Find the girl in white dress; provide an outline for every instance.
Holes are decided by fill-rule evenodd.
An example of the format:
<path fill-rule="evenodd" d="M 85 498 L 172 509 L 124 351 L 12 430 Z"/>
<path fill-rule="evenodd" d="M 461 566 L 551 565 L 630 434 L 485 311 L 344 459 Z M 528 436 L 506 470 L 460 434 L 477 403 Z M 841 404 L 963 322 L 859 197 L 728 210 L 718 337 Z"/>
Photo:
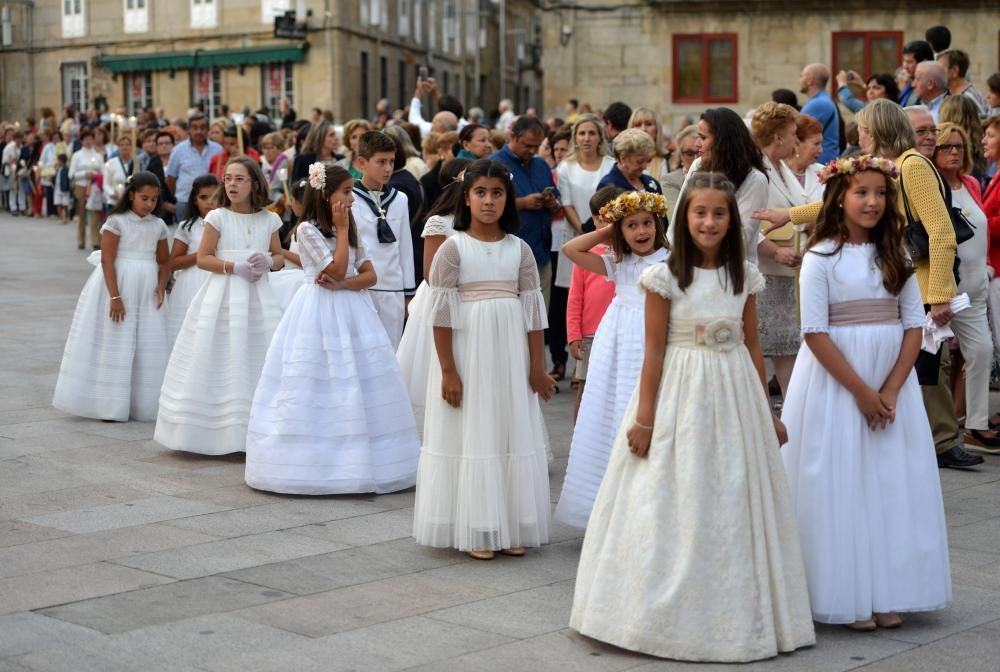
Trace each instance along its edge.
<path fill-rule="evenodd" d="M 178 225 L 175 233 L 170 265 L 174 275 L 174 282 L 167 304 L 167 318 L 171 346 L 175 342 L 188 309 L 195 295 L 211 274 L 196 265 L 198 248 L 204 231 L 204 218 L 214 207 L 220 181 L 212 173 L 197 177 L 193 182 L 186 210 L 189 215 L 188 219 Z"/>
<path fill-rule="evenodd" d="M 244 451 L 251 402 L 270 341 L 282 313 L 267 283 L 268 269 L 282 266 L 282 249 L 277 235 L 282 222 L 276 214 L 266 210 L 268 187 L 258 163 L 240 155 L 227 161 L 218 208 L 208 213 L 198 253 L 198 267 L 212 273 L 195 296 L 187 312 L 170 357 L 162 387 L 154 440 L 168 448 L 210 455 L 218 455 Z"/>
<path fill-rule="evenodd" d="M 778 440 L 785 430 L 770 411 L 757 332 L 755 295 L 764 287 L 763 275 L 743 257 L 743 240 L 734 186 L 719 173 L 691 175 L 680 200 L 670 259 L 645 270 L 638 283 L 646 292 L 645 349 L 641 378 L 621 425 L 584 539 L 577 577 L 570 625 L 583 634 L 628 649 L 679 660 L 739 662 L 768 658 L 815 642 L 807 588 Z"/>
<path fill-rule="evenodd" d="M 358 238 L 351 212 L 354 180 L 345 168 L 316 162 L 309 169 L 309 187 L 304 194 L 305 209 L 297 229 L 303 273 L 311 280 L 296 292 L 271 341 L 251 409 L 246 446 L 246 483 L 254 488 L 283 493 L 313 495 L 392 492 L 414 486 L 420 449 L 416 425 L 391 343 L 365 290 L 376 283 L 375 270 Z"/>
<path fill-rule="evenodd" d="M 58 409 L 78 416 L 116 421 L 155 420 L 160 387 L 169 352 L 165 314 L 161 309 L 169 274 L 166 224 L 154 214 L 159 197 L 159 182 L 153 173 L 141 172 L 130 179 L 125 193 L 101 229 L 100 265 L 92 273 L 80 295 L 68 337 L 52 404 Z"/>
<path fill-rule="evenodd" d="M 606 277 L 615 284 L 615 296 L 595 335 L 588 364 L 587 381 L 573 435 L 563 489 L 554 516 L 557 520 L 581 528 L 585 527 L 608 462 L 608 457 L 640 372 L 644 349 L 644 296 L 636 283 L 645 269 L 664 261 L 667 255 L 663 218 L 667 210 L 666 200 L 662 195 L 643 192 L 629 192 L 621 195 L 601 209 L 600 217 L 608 226 L 569 241 L 563 248 L 567 257 L 581 268 Z M 611 250 L 602 256 L 589 250 L 605 241 L 610 243 Z"/>
<path fill-rule="evenodd" d="M 823 172 L 827 184 L 823 208 L 802 264 L 801 281 L 803 345 L 797 357 L 782 415 L 790 440 L 782 451 L 797 519 L 815 621 L 844 624 L 859 630 L 898 627 L 902 621 L 896 612 L 940 609 L 951 600 L 951 588 L 946 525 L 933 439 L 913 365 L 920 349 L 925 317 L 917 281 L 903 250 L 894 183 L 896 167 L 887 160 L 864 156 L 838 160 Z"/>
<path fill-rule="evenodd" d="M 428 313 L 433 325 L 438 365 L 431 368 L 428 380 L 424 437 L 418 472 L 413 535 L 421 545 L 456 548 L 479 560 L 493 559 L 495 551 L 514 556 L 524 555 L 526 546 L 539 546 L 548 540 L 550 504 L 545 441 L 538 396 L 549 400 L 556 384 L 544 369 L 543 334 L 547 322 L 537 267 L 529 245 L 513 235 L 519 225 L 509 170 L 499 161 L 477 160 L 467 169 L 463 182 L 464 199 L 456 213 L 454 227 L 459 233 L 445 241 L 437 252 L 428 279 L 430 289 Z"/>
<path fill-rule="evenodd" d="M 285 262 L 284 267 L 280 270 L 269 275 L 269 283 L 276 298 L 282 310 L 286 310 L 298 289 L 306 283 L 306 279 L 301 262 L 298 236 L 296 224 L 288 233 L 286 241 L 288 248 L 283 254 Z M 296 222 L 300 221 L 303 210 L 302 202 L 308 182 L 308 178 L 302 178 L 293 185 L 290 190 L 290 206 Z"/>
<path fill-rule="evenodd" d="M 423 422 L 428 371 L 438 363 L 434 350 L 434 339 L 432 322 L 427 314 L 429 288 L 426 279 L 419 285 L 413 298 L 407 307 L 408 315 L 403 335 L 396 354 L 419 427 Z M 446 239 L 456 233 L 453 227 L 454 213 L 464 197 L 462 186 L 463 171 L 472 161 L 462 158 L 457 158 L 450 161 L 441 169 L 442 181 L 448 184 L 428 214 L 421 236 L 423 240 L 423 267 L 429 274 L 435 254 Z"/>

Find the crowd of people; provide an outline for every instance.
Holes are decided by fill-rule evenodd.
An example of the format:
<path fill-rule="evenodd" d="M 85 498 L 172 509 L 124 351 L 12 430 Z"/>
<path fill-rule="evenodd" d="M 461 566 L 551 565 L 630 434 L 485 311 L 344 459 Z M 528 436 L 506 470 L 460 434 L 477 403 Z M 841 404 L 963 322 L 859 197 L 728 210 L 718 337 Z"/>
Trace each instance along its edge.
<path fill-rule="evenodd" d="M 419 545 L 454 548 L 480 560 L 522 555 L 549 540 L 550 517 L 586 530 L 570 624 L 582 633 L 629 649 L 681 660 L 737 662 L 769 657 L 815 643 L 814 621 L 865 631 L 902 626 L 901 613 L 944 608 L 952 599 L 948 547 L 938 467 L 972 468 L 1000 450 L 1000 416 L 989 413 L 990 380 L 1000 334 L 1000 73 L 988 79 L 986 97 L 967 78 L 969 58 L 936 26 L 926 40 L 905 45 L 900 71 L 861 77 L 838 72 L 835 101 L 828 66 L 810 63 L 801 72 L 799 96 L 782 88 L 742 117 L 727 107 L 710 108 L 672 133 L 653 109 L 614 101 L 599 112 L 568 100 L 565 118 L 542 119 L 503 100 L 492 122 L 423 78 L 407 108 L 337 125 L 319 109 L 302 121 L 285 101 L 274 119 L 264 111 L 210 118 L 197 109 L 172 122 L 151 111 L 126 124 L 121 115 L 43 115 L 3 131 L 4 205 L 14 213 L 78 220 L 78 244 L 95 266 L 73 315 L 53 405 L 73 415 L 112 421 L 156 421 L 154 440 L 169 449 L 212 455 L 246 452 L 246 484 L 265 491 L 306 495 L 392 492 L 416 486 L 413 535 Z M 549 439 L 540 407 L 568 378 L 577 395 L 568 464 L 557 507 L 550 513 Z M 425 99 L 433 99 L 439 112 L 424 119 Z"/>

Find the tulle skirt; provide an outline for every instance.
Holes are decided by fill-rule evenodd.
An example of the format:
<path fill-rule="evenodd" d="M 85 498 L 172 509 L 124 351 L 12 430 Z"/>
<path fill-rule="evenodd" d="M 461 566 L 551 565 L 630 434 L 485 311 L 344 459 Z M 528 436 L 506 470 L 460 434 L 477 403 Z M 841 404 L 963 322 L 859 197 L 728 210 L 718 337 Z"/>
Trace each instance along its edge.
<path fill-rule="evenodd" d="M 246 482 L 253 488 L 276 492 L 308 495 L 393 492 L 415 485 L 420 445 L 406 390 L 389 340 L 366 293 L 347 290 L 332 291 L 311 283 L 300 288 L 283 316 L 271 343 L 252 404 L 246 446 Z"/>
<path fill-rule="evenodd" d="M 298 289 L 306 283 L 305 275 L 302 269 L 291 266 L 281 270 L 269 273 L 269 282 L 273 294 L 282 310 L 286 310 L 289 306 Z"/>
<path fill-rule="evenodd" d="M 413 407 L 413 412 L 420 428 L 423 424 L 428 373 L 432 367 L 438 366 L 432 326 L 426 314 L 428 305 L 428 285 L 422 281 L 408 307 L 408 315 L 404 331 L 396 355 L 400 370 Z"/>

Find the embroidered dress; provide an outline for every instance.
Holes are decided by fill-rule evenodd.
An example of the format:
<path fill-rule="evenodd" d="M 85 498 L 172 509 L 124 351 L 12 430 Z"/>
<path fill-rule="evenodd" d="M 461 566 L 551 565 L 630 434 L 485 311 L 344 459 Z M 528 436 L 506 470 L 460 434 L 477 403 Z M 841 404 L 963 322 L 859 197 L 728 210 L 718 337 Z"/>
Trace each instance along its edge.
<path fill-rule="evenodd" d="M 212 273 L 192 300 L 172 351 L 163 382 L 154 440 L 167 448 L 211 455 L 219 455 L 244 451 L 251 402 L 270 341 L 281 316 L 281 309 L 270 289 L 267 272 L 254 284 L 234 274 Z M 282 224 L 276 214 L 265 210 L 252 214 L 242 214 L 220 208 L 208 213 L 205 222 L 220 234 L 215 256 L 226 261 L 243 261 L 256 252 L 268 252 L 272 235 Z"/>
<path fill-rule="evenodd" d="M 764 288 L 763 276 L 747 262 L 745 289 L 739 296 L 726 289 L 724 270 L 695 269 L 693 283 L 682 292 L 665 263 L 644 271 L 640 286 L 671 300 L 669 329 L 649 454 L 641 459 L 630 453 L 626 433 L 635 420 L 638 394 L 634 394 L 621 424 L 587 530 L 580 559 L 570 626 L 586 635 L 628 649 L 668 658 L 693 661 L 742 662 L 768 658 L 815 642 L 793 513 L 773 423 L 757 371 L 743 342 L 742 314 L 748 295 Z"/>
<path fill-rule="evenodd" d="M 117 324 L 110 319 L 110 298 L 97 252 L 94 256 L 95 267 L 81 293 L 67 339 L 52 404 L 59 410 L 79 416 L 105 420 L 126 421 L 130 419 L 149 421 L 156 419 L 159 391 L 170 348 L 168 343 L 165 306 L 157 310 L 155 293 L 159 268 L 156 258 L 157 243 L 168 238 L 166 226 L 159 218 L 152 216 L 141 218 L 132 211 L 110 217 L 101 229 L 119 237 L 115 268 L 119 290 L 125 310 L 125 318 Z"/>
<path fill-rule="evenodd" d="M 331 290 L 309 282 L 296 293 L 272 339 L 251 408 L 246 447 L 246 483 L 252 487 L 275 492 L 312 495 L 392 492 L 414 486 L 420 449 L 416 425 L 391 344 L 378 319 L 367 291 Z M 304 222 L 298 227 L 303 274 L 313 278 L 333 261 L 337 238 L 325 238 L 312 222 Z M 368 261 L 365 250 L 351 247 L 348 254 L 348 278 L 356 276 L 361 266 Z"/>
<path fill-rule="evenodd" d="M 528 244 L 510 234 L 497 242 L 482 242 L 463 232 L 446 240 L 435 257 L 428 280 L 429 290 L 428 314 L 431 326 L 452 327 L 455 362 L 463 387 L 461 405 L 455 409 L 441 397 L 441 366 L 431 366 L 428 376 L 423 445 L 418 473 L 413 535 L 419 544 L 468 550 L 497 550 L 521 546 L 538 546 L 548 541 L 550 501 L 544 432 L 538 398 L 529 385 L 529 353 L 526 333 L 547 327 L 536 262 Z"/>
<path fill-rule="evenodd" d="M 814 620 L 826 623 L 851 623 L 869 618 L 873 612 L 926 611 L 945 607 L 952 598 L 946 525 L 933 439 L 915 372 L 911 371 L 897 398 L 895 422 L 884 429 L 870 430 L 852 395 L 830 375 L 804 343 L 797 357 L 782 413 L 790 440 L 782 451 L 798 525 Z M 845 245 L 838 254 L 829 257 L 816 254 L 833 252 L 835 243 L 824 240 L 804 256 L 801 275 L 803 333 L 827 333 L 858 375 L 877 391 L 897 361 L 905 329 L 922 328 L 925 318 L 917 279 L 911 276 L 898 298 L 886 292 L 873 245 Z"/>
<path fill-rule="evenodd" d="M 171 346 L 175 342 L 182 325 L 188 309 L 194 297 L 212 273 L 193 266 L 174 272 L 174 282 L 167 304 L 167 317 Z M 187 254 L 193 254 L 197 252 L 204 230 L 204 220 L 200 216 L 189 224 L 183 224 L 178 226 L 175 233 L 175 240 L 187 244 Z"/>
<path fill-rule="evenodd" d="M 668 252 L 663 248 L 643 257 L 628 253 L 618 264 L 610 251 L 603 255 L 607 271 L 607 279 L 615 284 L 615 295 L 595 334 L 587 369 L 587 381 L 572 439 L 566 475 L 562 491 L 554 516 L 557 520 L 581 528 L 585 527 L 608 462 L 608 458 L 622 419 L 637 383 L 644 355 L 644 318 L 645 296 L 636 283 L 644 270 L 664 261 Z"/>

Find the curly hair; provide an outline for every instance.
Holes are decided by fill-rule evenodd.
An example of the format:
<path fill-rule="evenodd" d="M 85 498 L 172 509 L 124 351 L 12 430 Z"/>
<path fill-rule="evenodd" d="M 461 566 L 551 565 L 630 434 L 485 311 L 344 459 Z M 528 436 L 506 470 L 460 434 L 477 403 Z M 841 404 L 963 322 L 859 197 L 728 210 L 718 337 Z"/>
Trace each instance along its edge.
<path fill-rule="evenodd" d="M 751 131 L 754 142 L 760 147 L 766 147 L 774 141 L 775 135 L 790 124 L 796 123 L 798 114 L 794 107 L 786 104 L 769 101 L 762 104 L 754 111 L 751 123 Z"/>

